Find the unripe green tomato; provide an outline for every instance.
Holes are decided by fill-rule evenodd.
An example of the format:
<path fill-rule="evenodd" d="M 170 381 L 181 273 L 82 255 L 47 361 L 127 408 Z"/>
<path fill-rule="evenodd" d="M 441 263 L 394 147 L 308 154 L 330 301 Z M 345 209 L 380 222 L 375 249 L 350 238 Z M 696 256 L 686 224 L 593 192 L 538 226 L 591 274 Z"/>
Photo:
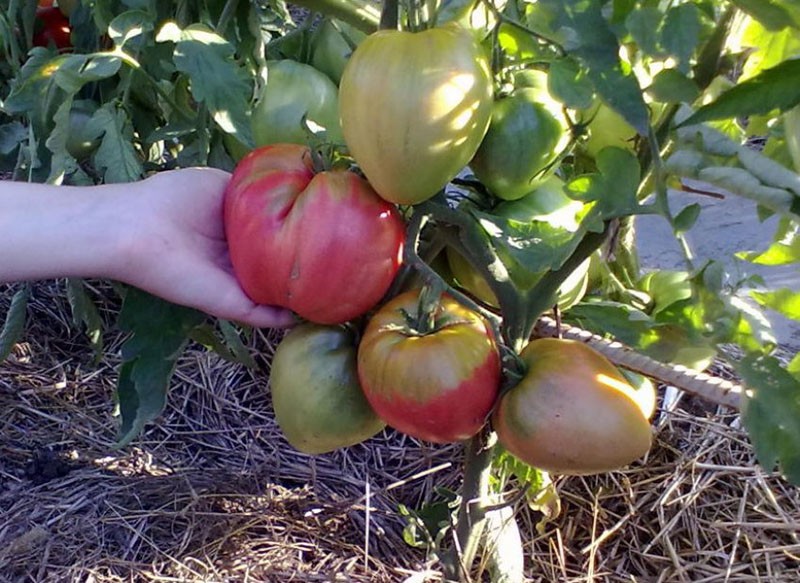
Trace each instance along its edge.
<path fill-rule="evenodd" d="M 79 161 L 87 159 L 99 146 L 101 142 L 101 137 L 89 131 L 87 124 L 99 106 L 93 100 L 76 100 L 73 103 L 69 116 L 69 131 L 66 143 L 66 150 L 72 157 Z"/>
<path fill-rule="evenodd" d="M 569 140 L 568 123 L 555 102 L 550 98 L 546 88 L 546 75 L 542 73 L 545 85 L 517 87 L 509 96 L 498 99 L 494 102 L 490 126 L 470 166 L 477 178 L 496 196 L 505 200 L 515 200 L 527 195 L 546 180 L 555 170 L 554 163 Z M 526 82 L 539 77 L 531 71 Z"/>
<path fill-rule="evenodd" d="M 257 147 L 281 143 L 308 144 L 309 136 L 303 126 L 303 118 L 326 129 L 327 141 L 339 143 L 343 140 L 338 117 L 338 90 L 335 84 L 323 73 L 309 65 L 290 60 L 272 61 L 267 64 L 268 75 L 267 82 L 255 106 L 251 120 L 254 140 Z"/>
<path fill-rule="evenodd" d="M 638 132 L 617 112 L 602 102 L 598 102 L 584 117 L 591 120 L 587 125 L 588 138 L 583 144 L 583 150 L 594 159 L 603 148 L 612 146 L 634 151 L 634 140 Z"/>
<path fill-rule="evenodd" d="M 366 34 L 339 20 L 333 21 L 327 17 L 314 32 L 311 41 L 311 65 L 318 70 L 326 74 L 332 81 L 338 85 L 347 62 L 354 50 L 351 44 L 356 46 L 366 38 Z"/>
<path fill-rule="evenodd" d="M 321 454 L 362 442 L 382 430 L 385 424 L 371 408 L 360 386 L 357 375 L 357 351 L 352 333 L 343 326 L 328 326 L 306 323 L 291 330 L 278 345 L 272 363 L 270 379 L 273 405 L 276 420 L 289 443 L 301 452 L 312 454 Z"/>
<path fill-rule="evenodd" d="M 791 156 L 794 167 L 796 172 L 800 173 L 800 106 L 797 106 L 783 114 L 783 120 L 786 144 Z"/>

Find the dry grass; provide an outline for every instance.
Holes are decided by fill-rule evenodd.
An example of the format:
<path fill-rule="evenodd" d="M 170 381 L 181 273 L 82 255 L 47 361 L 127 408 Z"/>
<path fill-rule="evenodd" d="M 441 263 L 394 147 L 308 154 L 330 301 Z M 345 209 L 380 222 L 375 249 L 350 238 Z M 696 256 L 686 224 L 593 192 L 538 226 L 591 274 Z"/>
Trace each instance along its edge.
<path fill-rule="evenodd" d="M 365 581 L 440 580 L 434 563 L 403 541 L 399 502 L 415 508 L 434 497 L 434 486 L 459 487 L 460 447 L 430 447 L 389 431 L 343 452 L 313 457 L 298 454 L 285 443 L 273 419 L 266 385 L 273 337 L 258 334 L 250 344 L 261 368 L 253 372 L 193 346 L 180 361 L 166 413 L 133 446 L 120 451 L 113 448 L 116 426 L 112 400 L 119 335 L 108 332 L 106 356 L 96 365 L 86 340 L 72 328 L 60 288 L 48 283 L 35 287 L 25 340 L 0 370 L 0 581 Z M 798 490 L 755 466 L 751 449 L 735 415 L 686 398 L 657 422 L 656 444 L 645 462 L 603 477 L 557 479 L 563 512 L 537 532 L 542 515 L 520 505 L 516 513 L 526 538 L 526 572 L 531 581 L 723 581 L 800 581 L 800 497 Z M 101 289 L 97 297 L 110 324 L 118 306 Z M 0 314 L 8 307 L 11 288 L 0 293 Z"/>

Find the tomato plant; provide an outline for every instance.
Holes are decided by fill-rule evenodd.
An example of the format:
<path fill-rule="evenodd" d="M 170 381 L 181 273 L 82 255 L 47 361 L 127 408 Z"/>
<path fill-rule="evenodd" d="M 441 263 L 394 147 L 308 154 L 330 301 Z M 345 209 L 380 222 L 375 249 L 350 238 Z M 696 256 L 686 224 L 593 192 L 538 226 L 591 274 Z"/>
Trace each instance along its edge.
<path fill-rule="evenodd" d="M 581 342 L 555 339 L 540 339 L 532 342 L 519 354 L 527 368 L 520 383 L 503 396 L 491 420 L 501 445 L 512 453 L 533 466 L 562 474 L 584 474 L 605 472 L 622 467 L 644 455 L 651 446 L 651 431 L 649 422 L 655 403 L 655 393 L 645 390 L 639 392 L 603 357 Z"/>
<path fill-rule="evenodd" d="M 388 302 L 371 318 L 362 338 L 358 353 L 358 374 L 366 397 L 379 416 L 391 426 L 414 437 L 438 443 L 444 443 L 467 439 L 477 433 L 483 425 L 497 395 L 500 377 L 500 360 L 495 338 L 490 326 L 481 316 L 446 296 L 427 314 L 421 306 L 419 291 L 407 291 Z"/>
<path fill-rule="evenodd" d="M 471 33 L 454 24 L 415 33 L 405 31 L 381 30 L 371 35 L 360 44 L 347 64 L 340 85 L 340 114 L 345 140 L 351 154 L 377 192 L 388 201 L 400 204 L 414 204 L 430 198 L 458 174 L 474 154 L 488 127 L 492 98 L 492 89 L 488 60 Z"/>
<path fill-rule="evenodd" d="M 342 326 L 328 326 L 306 323 L 291 330 L 279 343 L 272 361 L 270 381 L 272 399 L 276 420 L 289 443 L 298 450 L 311 454 L 325 453 L 361 442 L 379 432 L 385 425 L 372 409 L 366 400 L 359 384 L 356 367 L 356 349 L 353 332 Z"/>
<path fill-rule="evenodd" d="M 387 290 L 400 264 L 404 232 L 403 221 L 395 209 L 376 195 L 367 182 L 352 172 L 340 170 L 315 173 L 308 147 L 291 144 L 281 144 L 255 149 L 237 165 L 225 196 L 225 226 L 234 270 L 245 291 L 255 302 L 288 307 L 310 321 L 327 324 L 343 322 L 361 315 L 374 306 Z"/>
<path fill-rule="evenodd" d="M 324 129 L 326 133 L 326 139 L 334 142 L 341 141 L 341 132 L 339 128 L 337 88 L 327 76 L 309 65 L 289 60 L 271 61 L 267 65 L 268 78 L 253 111 L 252 118 L 253 135 L 257 146 L 284 143 L 307 144 L 311 135 L 303 123 L 310 122 Z"/>
<path fill-rule="evenodd" d="M 477 178 L 497 197 L 507 200 L 518 199 L 530 193 L 556 170 L 555 162 L 566 146 L 569 138 L 568 125 L 560 110 L 562 106 L 549 95 L 546 88 L 546 73 L 529 71 L 530 75 L 541 75 L 543 87 L 534 87 L 527 84 L 516 88 L 508 95 L 498 99 L 494 102 L 489 130 L 469 165 Z"/>

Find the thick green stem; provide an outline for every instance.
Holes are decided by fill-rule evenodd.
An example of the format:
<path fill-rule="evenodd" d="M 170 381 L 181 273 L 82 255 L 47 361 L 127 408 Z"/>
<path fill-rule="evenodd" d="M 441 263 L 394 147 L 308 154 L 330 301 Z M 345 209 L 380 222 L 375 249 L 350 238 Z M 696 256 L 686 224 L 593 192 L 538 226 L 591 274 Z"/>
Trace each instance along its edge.
<path fill-rule="evenodd" d="M 489 477 L 496 438 L 494 434 L 485 429 L 466 443 L 464 474 L 461 497 L 455 529 L 454 547 L 443 559 L 446 581 L 470 581 L 469 574 L 484 532 L 486 515 L 489 506 Z"/>
<path fill-rule="evenodd" d="M 379 5 L 367 0 L 292 0 L 293 4 L 340 19 L 369 34 L 377 30 L 380 19 L 380 12 Z"/>

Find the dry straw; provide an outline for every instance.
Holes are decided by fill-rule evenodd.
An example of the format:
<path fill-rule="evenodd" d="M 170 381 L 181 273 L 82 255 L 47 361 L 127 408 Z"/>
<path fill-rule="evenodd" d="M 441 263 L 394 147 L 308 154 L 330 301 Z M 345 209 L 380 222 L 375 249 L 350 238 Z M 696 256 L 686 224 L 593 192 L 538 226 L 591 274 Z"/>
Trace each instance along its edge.
<path fill-rule="evenodd" d="M 278 336 L 257 333 L 250 345 L 261 368 L 251 372 L 192 345 L 180 361 L 165 414 L 131 447 L 119 452 L 113 448 L 116 427 L 112 398 L 120 335 L 108 332 L 106 356 L 97 365 L 85 339 L 73 329 L 61 288 L 52 283 L 34 287 L 25 340 L 0 370 L 0 581 L 198 581 L 437 581 L 440 575 L 423 550 L 406 545 L 398 503 L 415 509 L 435 497 L 435 487 L 459 488 L 461 452 L 459 446 L 431 447 L 390 431 L 348 450 L 314 458 L 294 452 L 282 438 L 272 416 L 267 386 L 270 356 Z M 515 510 L 526 541 L 526 572 L 531 581 L 800 582 L 800 494 L 781 479 L 757 467 L 736 413 L 685 395 L 671 411 L 659 411 L 655 446 L 646 459 L 623 471 L 596 477 L 556 479 L 562 513 L 548 522 L 521 503 Z M 100 288 L 95 295 L 110 323 L 118 308 L 108 290 Z M 0 293 L 0 311 L 7 310 L 13 287 Z"/>

